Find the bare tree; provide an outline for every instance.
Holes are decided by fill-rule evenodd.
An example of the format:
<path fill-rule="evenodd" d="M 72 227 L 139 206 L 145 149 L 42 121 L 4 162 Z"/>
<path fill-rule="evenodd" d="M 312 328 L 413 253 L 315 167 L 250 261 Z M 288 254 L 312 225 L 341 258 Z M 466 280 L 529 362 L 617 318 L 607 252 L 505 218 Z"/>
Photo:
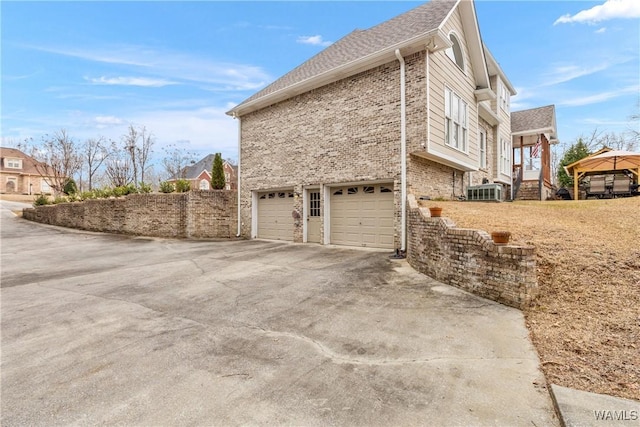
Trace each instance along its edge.
<path fill-rule="evenodd" d="M 88 188 L 90 192 L 93 188 L 93 181 L 97 172 L 109 155 L 109 153 L 105 144 L 105 140 L 102 136 L 97 138 L 91 138 L 85 141 L 82 152 L 84 159 L 84 163 L 86 166 L 88 174 Z"/>
<path fill-rule="evenodd" d="M 137 128 L 130 124 L 128 129 L 128 133 L 123 136 L 123 140 L 124 148 L 128 154 L 130 159 L 133 172 L 133 184 L 137 187 L 139 183 L 144 183 L 145 171 L 148 167 L 154 141 L 153 135 L 144 126 Z"/>
<path fill-rule="evenodd" d="M 162 161 L 165 171 L 170 179 L 176 180 L 185 178 L 185 168 L 194 163 L 195 154 L 186 150 L 179 148 L 173 144 L 163 148 L 166 154 Z"/>
<path fill-rule="evenodd" d="M 134 174 L 133 171 L 133 165 L 128 152 L 119 148 L 115 142 L 112 142 L 110 155 L 105 160 L 105 173 L 110 184 L 115 187 L 128 185 L 132 183 Z"/>
<path fill-rule="evenodd" d="M 70 179 L 81 169 L 82 161 L 77 144 L 71 138 L 67 133 L 65 129 L 62 129 L 51 136 L 45 135 L 42 139 L 41 143 L 32 145 L 27 141 L 21 146 L 27 149 L 29 154 L 37 161 L 34 165 L 38 173 L 56 194 L 62 193 L 67 182 Z"/>

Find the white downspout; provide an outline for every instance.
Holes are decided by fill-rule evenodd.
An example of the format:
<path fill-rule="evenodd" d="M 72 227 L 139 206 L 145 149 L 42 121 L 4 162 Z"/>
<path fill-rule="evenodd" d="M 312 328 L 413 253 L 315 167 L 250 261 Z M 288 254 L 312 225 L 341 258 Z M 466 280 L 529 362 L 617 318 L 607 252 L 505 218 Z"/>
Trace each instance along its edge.
<path fill-rule="evenodd" d="M 241 186 L 240 188 L 241 180 L 241 118 L 237 117 L 234 112 L 232 116 L 238 120 L 238 152 L 237 175 L 237 232 L 236 237 L 240 237 L 241 235 Z"/>
<path fill-rule="evenodd" d="M 426 79 L 427 91 L 426 95 L 427 99 L 427 138 L 426 149 L 428 153 L 430 151 L 431 135 L 431 120 L 430 97 L 430 50 L 428 47 L 426 50 Z"/>
<path fill-rule="evenodd" d="M 406 136 L 406 101 L 405 62 L 401 54 L 399 49 L 395 49 L 395 54 L 400 63 L 401 91 L 401 251 L 406 252 L 406 242 L 407 238 L 406 233 L 407 211 L 406 213 L 407 191 L 406 177 L 407 173 Z"/>

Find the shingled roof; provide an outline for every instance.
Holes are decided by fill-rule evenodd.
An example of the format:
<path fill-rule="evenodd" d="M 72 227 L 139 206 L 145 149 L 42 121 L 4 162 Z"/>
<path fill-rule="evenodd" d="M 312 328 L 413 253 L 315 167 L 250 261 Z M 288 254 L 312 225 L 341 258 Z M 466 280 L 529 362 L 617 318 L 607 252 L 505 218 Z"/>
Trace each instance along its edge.
<path fill-rule="evenodd" d="M 36 160 L 32 157 L 17 149 L 5 147 L 0 147 L 0 171 L 20 175 L 38 175 L 49 172 L 46 165 Z M 22 169 L 5 168 L 4 163 L 4 158 L 18 159 L 22 159 Z"/>
<path fill-rule="evenodd" d="M 547 131 L 555 136 L 556 131 L 555 108 L 554 104 L 547 106 L 513 112 L 511 114 L 511 128 L 512 134 L 522 134 L 534 131 L 538 133 Z"/>
<path fill-rule="evenodd" d="M 445 0 L 431 0 L 431 1 L 378 25 L 366 30 L 355 30 L 291 71 L 247 99 L 230 111 L 231 113 L 252 102 L 292 87 L 297 84 L 313 79 L 349 64 L 364 60 L 379 53 L 391 50 L 413 40 L 426 36 L 430 32 L 437 31 L 459 1 Z"/>

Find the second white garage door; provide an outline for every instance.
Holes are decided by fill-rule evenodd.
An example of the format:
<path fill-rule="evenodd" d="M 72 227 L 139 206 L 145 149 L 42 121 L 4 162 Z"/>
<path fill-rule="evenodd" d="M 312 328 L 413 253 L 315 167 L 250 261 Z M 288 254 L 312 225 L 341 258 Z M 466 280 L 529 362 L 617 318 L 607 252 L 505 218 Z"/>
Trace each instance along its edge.
<path fill-rule="evenodd" d="M 366 185 L 331 188 L 330 213 L 330 235 L 332 244 L 394 249 L 394 201 L 393 184 L 377 184 L 375 185 Z"/>
<path fill-rule="evenodd" d="M 294 222 L 292 216 L 294 196 L 292 191 L 277 191 L 273 192 L 258 193 L 258 229 L 257 238 L 293 241 Z"/>

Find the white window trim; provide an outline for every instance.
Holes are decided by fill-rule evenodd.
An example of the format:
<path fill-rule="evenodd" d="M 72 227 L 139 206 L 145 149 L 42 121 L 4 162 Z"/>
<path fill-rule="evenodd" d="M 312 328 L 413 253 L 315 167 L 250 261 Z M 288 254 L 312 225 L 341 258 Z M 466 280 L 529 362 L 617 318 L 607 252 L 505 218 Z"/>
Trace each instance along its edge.
<path fill-rule="evenodd" d="M 499 169 L 501 174 L 507 175 L 511 175 L 511 157 L 510 153 L 511 149 L 511 145 L 508 140 L 504 139 L 505 138 L 500 138 L 500 144 L 499 165 Z"/>
<path fill-rule="evenodd" d="M 9 158 L 5 158 L 5 166 L 6 168 L 17 169 L 22 169 L 22 160 L 20 159 Z"/>
<path fill-rule="evenodd" d="M 445 119 L 444 123 L 445 129 L 445 145 L 450 148 L 468 154 L 469 144 L 469 108 L 468 103 L 453 90 L 447 86 L 445 86 Z M 460 107 L 464 106 L 464 124 L 459 123 L 454 119 L 448 116 L 452 115 L 450 111 L 453 99 L 458 101 L 458 121 L 460 121 Z M 460 126 L 460 130 L 464 130 L 462 145 L 460 149 L 460 142 L 458 138 L 458 147 L 450 143 L 451 136 L 451 132 L 456 126 Z M 452 121 L 452 129 L 448 129 L 450 121 Z"/>
<path fill-rule="evenodd" d="M 448 39 L 452 42 L 452 46 L 444 50 L 446 55 L 461 71 L 465 72 L 466 66 L 464 51 L 460 40 L 461 40 L 460 36 L 454 31 L 451 31 L 448 35 Z M 455 44 L 451 39 L 452 35 L 456 41 L 460 51 L 460 64 L 456 59 L 455 51 L 454 48 Z"/>
<path fill-rule="evenodd" d="M 506 86 L 500 81 L 499 84 L 499 88 L 500 106 L 502 110 L 508 113 L 510 113 L 510 95 L 508 91 Z"/>
<path fill-rule="evenodd" d="M 478 143 L 479 149 L 479 169 L 488 169 L 487 152 L 487 133 L 484 128 L 479 128 L 479 139 Z"/>

